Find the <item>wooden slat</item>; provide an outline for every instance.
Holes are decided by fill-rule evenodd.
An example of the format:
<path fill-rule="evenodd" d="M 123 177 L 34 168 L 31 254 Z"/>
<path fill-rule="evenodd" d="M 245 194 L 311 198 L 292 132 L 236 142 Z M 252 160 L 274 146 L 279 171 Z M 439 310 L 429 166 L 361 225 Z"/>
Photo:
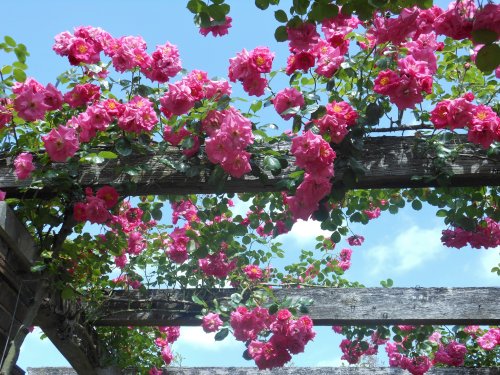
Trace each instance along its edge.
<path fill-rule="evenodd" d="M 309 314 L 316 325 L 334 325 L 413 324 L 417 325 L 448 324 L 500 324 L 500 288 L 489 288 L 311 288 L 274 290 L 278 299 L 303 297 L 310 298 L 315 302 L 309 308 Z M 136 291 L 117 291 L 103 307 L 102 316 L 94 324 L 104 326 L 147 326 L 180 325 L 193 326 L 200 325 L 200 321 L 195 317 L 200 311 L 200 306 L 191 302 L 192 290 L 181 291 L 151 290 L 145 296 Z M 216 298 L 220 300 L 228 297 L 233 291 L 226 289 L 211 292 L 205 299 L 209 302 Z"/>
<path fill-rule="evenodd" d="M 181 155 L 178 149 L 170 148 L 160 156 L 150 155 L 141 156 L 137 155 L 108 161 L 99 165 L 81 165 L 78 182 L 85 186 L 97 187 L 108 184 L 116 185 L 118 189 L 130 195 L 169 194 L 205 194 L 217 192 L 216 187 L 208 183 L 208 170 L 193 178 L 187 178 L 184 173 L 180 173 L 160 161 L 166 157 L 177 161 Z M 366 175 L 359 178 L 355 188 L 387 188 L 435 186 L 435 181 L 413 179 L 414 176 L 423 176 L 434 175 L 432 163 L 433 155 L 419 150 L 416 145 L 422 145 L 413 137 L 392 137 L 386 136 L 366 139 L 361 162 L 367 169 Z M 487 157 L 484 149 L 468 143 L 463 135 L 453 145 L 464 144 L 460 154 L 448 168 L 456 174 L 451 180 L 454 186 L 471 186 L 500 185 L 500 158 Z M 230 180 L 224 186 L 224 192 L 255 192 L 280 190 L 278 183 L 293 170 L 293 157 L 289 156 L 290 167 L 278 176 L 269 175 L 266 183 L 253 176 Z M 4 163 L 0 167 L 0 189 L 6 191 L 9 196 L 25 197 L 36 192 L 37 196 L 53 196 L 53 189 L 37 190 L 21 193 L 19 189 L 30 185 L 31 181 L 27 180 L 20 181 L 16 179 L 11 166 Z M 130 168 L 147 165 L 148 170 L 132 176 L 122 172 L 123 165 Z M 337 166 L 334 184 L 341 184 L 344 168 Z M 283 150 L 290 150 L 289 142 L 272 146 Z M 126 183 L 132 181 L 136 184 L 134 190 L 127 190 Z"/>
<path fill-rule="evenodd" d="M 163 374 L 174 375 L 263 375 L 267 374 L 272 375 L 321 375 L 325 374 L 334 375 L 407 375 L 407 372 L 398 368 L 382 368 L 346 367 L 321 367 L 313 368 L 291 367 L 263 371 L 259 371 L 255 368 L 233 367 L 184 367 L 180 368 L 176 367 L 169 367 Z M 500 368 L 432 368 L 425 374 L 432 375 L 498 375 L 500 372 Z M 50 367 L 48 368 L 28 368 L 28 375 L 76 375 L 75 371 L 69 368 L 58 368 Z M 132 370 L 125 370 L 121 373 L 125 375 L 134 375 L 139 373 Z"/>

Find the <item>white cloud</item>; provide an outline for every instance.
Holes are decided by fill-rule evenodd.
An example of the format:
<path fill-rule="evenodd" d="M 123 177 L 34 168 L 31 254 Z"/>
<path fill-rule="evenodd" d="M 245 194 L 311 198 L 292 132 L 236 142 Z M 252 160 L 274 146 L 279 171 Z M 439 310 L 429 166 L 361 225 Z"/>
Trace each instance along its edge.
<path fill-rule="evenodd" d="M 317 236 L 322 235 L 326 237 L 330 236 L 332 232 L 321 229 L 321 222 L 317 221 L 311 219 L 307 221 L 299 220 L 295 223 L 290 232 L 286 234 L 279 237 L 278 239 L 281 243 L 287 240 L 287 239 L 302 245 L 315 239 Z"/>
<path fill-rule="evenodd" d="M 216 351 L 227 348 L 232 346 L 235 347 L 241 346 L 243 349 L 243 344 L 236 341 L 230 333 L 223 341 L 215 341 L 214 339 L 215 333 L 205 333 L 201 327 L 181 327 L 181 334 L 178 341 L 176 343 L 177 348 L 181 346 L 188 346 L 195 347 L 202 350 Z"/>
<path fill-rule="evenodd" d="M 444 256 L 440 239 L 442 234 L 434 229 L 424 229 L 414 225 L 395 237 L 393 241 L 387 244 L 376 246 L 366 251 L 366 256 L 372 264 L 370 273 L 373 275 L 379 274 L 383 271 L 393 271 L 397 273 L 402 273 L 418 267 L 424 263 Z"/>

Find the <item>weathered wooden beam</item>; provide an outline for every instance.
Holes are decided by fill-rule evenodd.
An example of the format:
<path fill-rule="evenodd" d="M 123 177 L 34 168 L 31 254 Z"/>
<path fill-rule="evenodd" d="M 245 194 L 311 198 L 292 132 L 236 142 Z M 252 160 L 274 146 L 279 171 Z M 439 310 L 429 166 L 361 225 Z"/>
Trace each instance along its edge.
<path fill-rule="evenodd" d="M 30 273 L 30 267 L 37 255 L 37 250 L 32 237 L 5 202 L 0 202 L 0 345 L 2 356 L 0 364 L 0 374 L 22 374 L 15 365 L 19 352 L 20 346 L 28 332 L 28 327 L 31 326 L 34 313 L 30 307 L 36 294 L 36 289 Z"/>
<path fill-rule="evenodd" d="M 210 169 L 203 169 L 198 176 L 189 178 L 166 164 L 165 159 L 178 160 L 182 156 L 177 148 L 169 148 L 161 155 L 134 155 L 107 161 L 98 165 L 82 164 L 77 179 L 80 184 L 96 188 L 103 185 L 110 184 L 129 195 L 168 194 L 206 194 L 218 192 L 217 187 L 208 182 Z M 403 137 L 385 136 L 366 139 L 361 163 L 366 169 L 366 175 L 360 176 L 353 188 L 390 188 L 436 186 L 437 182 L 431 179 L 414 179 L 415 176 L 425 177 L 436 175 L 433 163 L 435 156 L 432 151 L 424 150 L 423 143 L 414 137 Z M 449 181 L 454 186 L 493 186 L 500 185 L 500 158 L 486 155 L 486 151 L 478 146 L 467 143 L 465 136 L 460 136 L 450 147 L 461 145 L 462 149 L 457 157 L 448 167 L 455 174 Z M 293 169 L 293 156 L 288 156 L 290 167 L 277 176 L 267 173 L 268 178 L 264 181 L 254 176 L 246 176 L 240 179 L 230 179 L 224 186 L 224 192 L 253 192 L 276 191 L 283 189 L 279 184 Z M 29 188 L 31 180 L 19 181 L 15 176 L 12 165 L 3 160 L 0 164 L 0 189 L 6 191 L 8 196 L 13 197 L 46 196 L 52 197 L 55 187 L 47 187 L 43 190 L 35 190 L 20 192 L 20 188 Z M 346 168 L 337 164 L 334 184 L 341 184 Z M 290 150 L 290 143 L 283 143 L 272 146 L 283 150 Z M 124 168 L 135 171 L 133 175 L 127 174 Z M 200 165 L 207 165 L 207 161 L 202 161 Z M 146 170 L 139 169 L 146 165 Z"/>
<path fill-rule="evenodd" d="M 43 331 L 53 344 L 70 364 L 77 374 L 94 375 L 117 375 L 121 373 L 116 367 L 101 367 L 101 355 L 106 353 L 104 348 L 98 338 L 94 328 L 90 326 L 82 324 L 80 317 L 80 309 L 70 301 L 61 299 L 59 292 L 54 292 L 52 296 L 46 298 L 39 311 L 35 322 Z"/>
<path fill-rule="evenodd" d="M 12 250 L 14 254 L 23 264 L 28 269 L 33 264 L 37 256 L 37 249 L 31 235 L 28 231 L 16 216 L 14 211 L 4 202 L 0 202 L 0 238 L 7 243 L 8 247 Z"/>
<path fill-rule="evenodd" d="M 451 324 L 463 325 L 476 324 L 500 324 L 500 288 L 488 288 L 317 288 L 283 289 L 275 290 L 276 297 L 281 300 L 286 297 L 295 298 L 311 298 L 314 302 L 309 309 L 309 314 L 316 325 L 374 325 L 411 324 L 418 325 Z M 182 291 L 178 290 L 150 290 L 145 295 L 137 291 L 115 291 L 112 297 L 105 303 L 95 324 L 99 326 L 153 326 L 176 325 L 195 326 L 200 324 L 200 320 L 195 317 L 200 311 L 200 306 L 191 302 L 193 293 L 200 293 L 190 289 Z M 215 298 L 220 301 L 229 297 L 233 290 L 229 289 L 213 290 L 208 294 L 199 296 L 209 303 Z"/>
<path fill-rule="evenodd" d="M 364 367 L 352 367 L 318 367 L 314 368 L 294 367 L 287 367 L 279 369 L 259 371 L 255 368 L 237 367 L 170 367 L 163 374 L 176 375 L 263 375 L 267 374 L 272 375 L 322 375 L 326 374 L 333 375 L 405 375 L 409 373 L 398 368 Z M 432 375 L 496 375 L 500 374 L 500 368 L 475 368 L 456 367 L 452 368 L 432 368 L 425 374 Z M 77 373 L 69 368 L 56 368 L 52 367 L 42 368 L 34 368 L 28 367 L 28 375 L 74 375 Z M 122 374 L 127 375 L 135 375 L 139 373 L 132 370 L 123 370 Z"/>

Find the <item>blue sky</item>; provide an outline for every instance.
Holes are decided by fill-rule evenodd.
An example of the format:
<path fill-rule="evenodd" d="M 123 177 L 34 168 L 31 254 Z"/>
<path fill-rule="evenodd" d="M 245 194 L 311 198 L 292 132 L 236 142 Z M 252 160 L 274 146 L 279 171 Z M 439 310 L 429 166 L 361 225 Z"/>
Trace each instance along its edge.
<path fill-rule="evenodd" d="M 287 45 L 274 42 L 273 34 L 276 26 L 272 11 L 263 12 L 255 8 L 252 0 L 231 2 L 233 25 L 229 35 L 223 38 L 202 37 L 192 23 L 192 14 L 184 8 L 184 0 L 102 1 L 87 0 L 83 2 L 58 0 L 49 2 L 27 1 L 8 2 L 2 5 L 3 16 L 0 25 L 0 35 L 11 35 L 17 42 L 26 44 L 31 54 L 27 62 L 29 66 L 28 74 L 43 83 L 55 82 L 55 77 L 69 67 L 67 60 L 52 53 L 53 37 L 58 33 L 80 25 L 90 25 L 102 27 L 116 37 L 124 35 L 140 35 L 147 41 L 150 52 L 158 45 L 169 41 L 179 47 L 184 69 L 205 69 L 210 76 L 227 76 L 228 60 L 243 48 L 252 49 L 258 46 L 269 46 L 276 54 L 274 67 L 283 67 L 287 56 Z M 440 244 L 440 234 L 444 226 L 431 206 L 417 212 L 407 208 L 395 217 L 386 212 L 366 226 L 354 225 L 353 231 L 367 238 L 363 246 L 354 248 L 351 270 L 345 274 L 349 279 L 359 281 L 368 286 L 379 286 L 379 280 L 392 278 L 397 286 L 499 286 L 499 279 L 488 271 L 500 261 L 499 250 L 448 249 Z M 196 328 L 183 328 L 180 340 L 174 344 L 174 349 L 184 357 L 182 364 L 188 366 L 222 366 L 253 365 L 240 358 L 244 348 L 242 343 L 229 339 L 219 343 Z M 341 353 L 338 348 L 340 340 L 329 328 L 317 328 L 318 335 L 314 342 L 308 345 L 305 353 L 294 357 L 293 364 L 303 366 L 339 365 Z M 40 341 L 38 330 L 29 336 L 22 349 L 19 363 L 21 367 L 60 366 L 68 364 L 47 340 Z M 279 237 L 290 258 L 298 257 L 301 250 L 314 247 L 314 238 L 322 232 L 317 222 L 298 222 L 290 234 Z M 240 85 L 233 84 L 233 92 L 238 96 L 243 96 Z M 8 56 L 0 55 L 0 66 L 11 62 Z M 267 121 L 278 121 L 269 108 Z"/>

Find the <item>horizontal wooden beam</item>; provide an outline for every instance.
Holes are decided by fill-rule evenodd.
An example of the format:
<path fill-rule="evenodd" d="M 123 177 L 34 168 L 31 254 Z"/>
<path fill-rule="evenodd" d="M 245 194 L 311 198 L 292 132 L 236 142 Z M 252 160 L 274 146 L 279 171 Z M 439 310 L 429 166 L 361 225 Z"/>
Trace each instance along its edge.
<path fill-rule="evenodd" d="M 318 288 L 280 289 L 273 291 L 279 300 L 286 298 L 311 298 L 314 302 L 309 308 L 309 313 L 315 324 L 320 326 L 339 325 L 388 325 L 399 324 L 432 325 L 436 324 L 465 325 L 479 324 L 486 325 L 500 325 L 500 288 L 489 288 Z M 105 303 L 95 324 L 99 326 L 153 326 L 176 325 L 195 326 L 200 324 L 200 320 L 194 317 L 200 313 L 200 306 L 191 302 L 194 292 L 209 303 L 215 298 L 221 301 L 231 295 L 234 291 L 230 289 L 214 290 L 205 295 L 190 289 L 182 291 L 178 290 L 150 290 L 145 295 L 137 291 L 115 291 L 112 297 Z"/>
<path fill-rule="evenodd" d="M 326 374 L 333 375 L 405 375 L 409 373 L 398 368 L 366 367 L 352 367 L 318 367 L 314 368 L 294 367 L 287 367 L 273 370 L 259 371 L 255 368 L 245 367 L 170 367 L 163 374 L 174 375 L 263 375 L 267 374 L 272 375 L 322 375 Z M 499 375 L 499 368 L 474 368 L 454 367 L 452 368 L 432 368 L 425 374 L 432 375 Z M 69 368 L 56 368 L 52 367 L 42 368 L 34 368 L 28 367 L 28 375 L 76 375 L 77 373 Z M 123 370 L 122 374 L 127 375 L 135 375 L 139 373 L 132 370 Z"/>
<path fill-rule="evenodd" d="M 103 162 L 102 164 L 82 164 L 76 181 L 85 186 L 98 187 L 109 184 L 113 185 L 128 195 L 197 194 L 206 194 L 219 192 L 217 187 L 209 182 L 210 169 L 206 160 L 202 160 L 200 165 L 208 165 L 195 177 L 188 178 L 185 173 L 179 172 L 166 164 L 166 159 L 179 160 L 182 155 L 177 148 L 170 148 L 160 155 L 133 155 Z M 434 160 L 436 159 L 433 151 L 426 150 L 422 141 L 412 137 L 383 136 L 365 139 L 361 163 L 366 169 L 366 174 L 360 177 L 352 187 L 357 188 L 391 188 L 436 186 L 437 181 L 426 178 L 417 179 L 414 177 L 427 177 L 436 175 Z M 461 146 L 460 154 L 446 167 L 455 174 L 449 181 L 454 186 L 493 186 L 500 185 L 500 158 L 486 155 L 485 150 L 467 142 L 465 136 L 459 136 L 449 147 Z M 268 173 L 265 181 L 253 176 L 246 176 L 240 179 L 231 179 L 224 184 L 224 192 L 253 192 L 276 191 L 284 188 L 278 184 L 294 169 L 293 165 L 294 157 L 288 156 L 290 167 L 277 176 Z M 0 165 L 0 189 L 6 191 L 9 197 L 29 197 L 36 193 L 38 197 L 47 196 L 52 197 L 57 186 L 47 187 L 43 190 L 34 189 L 26 192 L 20 192 L 21 188 L 29 188 L 32 182 L 28 180 L 19 181 L 15 176 L 12 165 L 3 161 Z M 336 167 L 334 185 L 342 184 L 346 168 L 339 158 Z M 281 143 L 273 146 L 277 149 L 290 150 L 290 143 Z M 131 176 L 125 170 L 134 171 Z M 257 151 L 256 158 L 260 159 Z"/>

